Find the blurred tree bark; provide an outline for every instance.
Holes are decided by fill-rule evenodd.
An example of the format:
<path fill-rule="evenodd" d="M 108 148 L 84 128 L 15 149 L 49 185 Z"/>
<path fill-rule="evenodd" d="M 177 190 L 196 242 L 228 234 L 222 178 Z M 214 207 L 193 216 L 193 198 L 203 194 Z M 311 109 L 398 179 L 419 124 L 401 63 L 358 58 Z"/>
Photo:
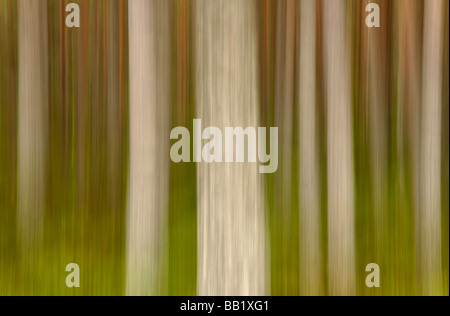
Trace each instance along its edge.
<path fill-rule="evenodd" d="M 169 162 L 168 158 L 169 146 L 170 109 L 171 105 L 170 76 L 170 50 L 171 38 L 169 28 L 169 13 L 170 1 L 145 0 L 131 0 L 129 4 L 130 103 L 130 157 L 127 244 L 127 295 L 147 295 L 164 294 L 166 290 L 166 263 Z"/>
<path fill-rule="evenodd" d="M 17 16 L 17 3 L 6 0 L 2 0 L 0 4 L 0 124 L 0 268 L 0 277 L 2 284 L 0 288 L 0 296 L 7 295 L 13 293 L 11 287 L 5 285 L 14 283 L 15 273 L 10 273 L 17 268 L 17 258 L 15 249 L 11 249 L 11 245 L 15 245 L 17 240 L 17 210 L 16 206 L 17 198 L 17 112 L 17 60 L 16 56 L 17 48 L 17 22 L 13 22 Z"/>
<path fill-rule="evenodd" d="M 119 24 L 119 0 L 110 0 L 108 3 L 109 8 L 108 33 L 108 84 L 107 106 L 108 154 L 108 196 L 109 210 L 115 213 L 121 209 L 122 205 L 122 196 L 121 192 L 122 184 L 122 136 L 120 108 L 121 104 L 120 67 L 121 67 L 119 55 L 120 51 L 119 43 L 120 39 Z"/>
<path fill-rule="evenodd" d="M 26 254 L 30 256 L 29 264 L 36 264 L 36 257 L 32 256 L 42 237 L 42 228 L 45 203 L 45 176 L 47 129 L 48 95 L 48 58 L 47 3 L 39 0 L 19 0 L 18 4 L 19 20 L 19 52 L 18 57 L 19 73 L 18 80 L 19 84 L 18 99 L 18 212 L 19 241 Z"/>
<path fill-rule="evenodd" d="M 258 171 L 258 164 L 245 162 L 241 163 L 199 163 L 197 171 L 198 203 L 198 295 L 267 295 L 266 285 L 265 226 L 262 196 L 262 178 Z M 196 83 L 197 117 L 201 118 L 203 126 L 215 126 L 224 131 L 225 126 L 258 127 L 258 66 L 256 10 L 254 1 L 228 0 L 199 0 L 195 2 Z"/>
<path fill-rule="evenodd" d="M 299 15 L 300 19 L 298 35 L 299 39 L 299 60 L 298 69 L 299 87 L 298 91 L 299 109 L 300 170 L 300 187 L 299 191 L 300 205 L 300 295 L 322 295 L 322 274 L 320 226 L 320 199 L 319 178 L 318 139 L 316 129 L 316 14 L 316 0 L 302 0 L 299 6 Z"/>
<path fill-rule="evenodd" d="M 278 271 L 280 277 L 273 279 L 273 290 L 280 295 L 286 295 L 298 291 L 298 277 L 292 278 L 291 272 L 298 273 L 298 265 L 297 256 L 293 256 L 289 249 L 298 248 L 298 240 L 297 229 L 293 229 L 293 222 L 294 210 L 292 201 L 294 193 L 293 161 L 294 153 L 294 119 L 296 50 L 296 8 L 297 2 L 293 0 L 276 0 L 274 4 L 275 13 L 274 40 L 274 124 L 279 130 L 279 166 L 277 172 L 273 175 L 274 187 L 273 197 L 274 201 L 273 220 L 275 244 L 282 244 L 286 246 L 273 249 L 274 254 L 272 258 L 273 271 Z"/>
<path fill-rule="evenodd" d="M 331 295 L 355 295 L 355 256 L 354 223 L 354 183 L 352 130 L 351 99 L 350 89 L 351 85 L 349 73 L 350 66 L 348 58 L 346 28 L 346 0 L 323 0 L 324 61 L 327 112 L 327 160 L 328 190 L 328 257 L 329 291 Z"/>
<path fill-rule="evenodd" d="M 293 0 L 281 0 L 276 2 L 276 8 L 275 65 L 275 69 L 274 74 L 275 78 L 274 115 L 275 124 L 279 129 L 280 138 L 279 143 L 280 159 L 279 168 L 275 178 L 275 183 L 276 190 L 275 197 L 278 203 L 281 207 L 278 209 L 276 217 L 281 220 L 280 224 L 285 226 L 291 220 L 292 212 L 292 180 L 293 133 L 295 89 L 294 85 L 295 79 L 295 26 L 296 2 Z M 289 234 L 289 229 L 284 229 L 285 234 Z"/>
<path fill-rule="evenodd" d="M 387 158 L 388 142 L 387 135 L 388 131 L 387 118 L 387 113 L 389 97 L 388 93 L 389 89 L 389 58 L 388 10 L 388 3 L 384 2 L 380 4 L 380 28 L 367 28 L 367 33 L 368 75 L 367 79 L 368 85 L 368 105 L 371 158 L 371 174 L 373 190 L 374 216 L 375 221 L 374 226 L 376 235 L 375 240 L 376 245 L 374 258 L 380 266 L 388 265 L 393 268 L 389 261 L 396 254 L 391 254 L 389 250 L 393 243 L 386 238 L 387 194 L 388 185 L 387 181 L 388 177 L 387 171 L 388 163 Z"/>
<path fill-rule="evenodd" d="M 441 262 L 441 123 L 442 101 L 442 75 L 444 31 L 444 1 L 440 0 L 425 1 L 424 14 L 422 86 L 422 101 L 420 141 L 420 208 L 417 223 L 419 230 L 418 246 L 419 260 L 419 292 L 424 295 L 434 295 L 442 293 Z"/>
<path fill-rule="evenodd" d="M 398 64 L 399 74 L 397 79 L 398 91 L 398 102 L 396 119 L 397 131 L 397 150 L 399 170 L 398 169 L 399 190 L 400 196 L 403 196 L 406 202 L 411 195 L 410 205 L 404 205 L 405 210 L 412 207 L 414 213 L 409 215 L 413 220 L 412 238 L 418 240 L 418 228 L 420 187 L 419 166 L 420 116 L 422 64 L 422 60 L 423 2 L 403 0 L 396 3 L 398 14 Z M 417 294 L 416 281 L 416 266 L 411 267 L 409 279 L 411 279 L 410 293 Z M 418 253 L 413 245 L 408 257 L 409 261 L 418 260 Z M 409 245 L 415 242 L 408 236 Z"/>

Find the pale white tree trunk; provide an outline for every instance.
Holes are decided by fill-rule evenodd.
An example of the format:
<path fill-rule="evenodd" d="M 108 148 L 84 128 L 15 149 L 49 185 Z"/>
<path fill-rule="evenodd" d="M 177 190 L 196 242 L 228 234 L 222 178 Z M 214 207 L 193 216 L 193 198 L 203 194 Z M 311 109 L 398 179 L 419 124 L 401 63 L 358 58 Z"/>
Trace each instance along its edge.
<path fill-rule="evenodd" d="M 265 225 L 262 198 L 262 182 L 257 163 L 207 163 L 203 162 L 198 164 L 197 174 L 198 200 L 198 295 L 266 295 Z M 215 126 L 224 131 L 225 126 L 258 127 L 258 58 L 255 2 L 248 0 L 197 0 L 195 4 L 196 84 L 197 117 L 202 119 L 202 127 Z"/>
<path fill-rule="evenodd" d="M 329 290 L 331 295 L 355 295 L 355 257 L 354 224 L 354 182 L 351 107 L 349 65 L 346 47 L 346 0 L 323 0 L 324 57 L 326 92 L 327 116 L 327 163 L 328 185 L 328 258 Z"/>
<path fill-rule="evenodd" d="M 299 103 L 299 121 L 300 127 L 299 131 L 300 149 L 300 190 L 299 194 L 300 198 L 300 287 L 302 295 L 320 295 L 322 291 L 321 262 L 320 221 L 320 204 L 318 150 L 318 139 L 316 131 L 316 8 L 316 0 L 302 0 L 299 5 L 300 13 L 300 26 L 298 34 L 299 38 L 299 87 L 298 91 Z"/>
<path fill-rule="evenodd" d="M 130 167 L 128 201 L 126 291 L 128 295 L 147 295 L 164 294 L 166 281 L 167 215 L 168 205 L 169 153 L 170 93 L 170 60 L 169 1 L 145 0 L 131 0 L 129 4 L 130 102 Z"/>
<path fill-rule="evenodd" d="M 19 239 L 23 249 L 36 249 L 42 236 L 42 230 L 45 194 L 44 189 L 46 140 L 47 130 L 48 96 L 48 52 L 47 5 L 45 1 L 33 0 L 19 0 L 18 6 L 19 18 L 19 49 L 18 64 L 19 68 L 18 115 L 18 198 L 18 223 Z"/>
<path fill-rule="evenodd" d="M 418 246 L 419 256 L 419 289 L 423 295 L 442 294 L 441 263 L 441 145 L 442 80 L 443 50 L 444 1 L 440 0 L 429 0 L 425 2 L 424 13 L 423 51 L 422 90 L 422 105 L 420 151 L 420 206 L 418 222 L 419 232 Z"/>

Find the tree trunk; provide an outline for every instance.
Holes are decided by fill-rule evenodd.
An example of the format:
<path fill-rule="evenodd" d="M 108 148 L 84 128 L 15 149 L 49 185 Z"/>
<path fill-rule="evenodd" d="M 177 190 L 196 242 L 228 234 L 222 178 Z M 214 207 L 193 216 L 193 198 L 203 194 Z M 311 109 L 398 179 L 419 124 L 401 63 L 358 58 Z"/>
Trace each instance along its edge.
<path fill-rule="evenodd" d="M 127 248 L 127 277 L 126 286 L 128 295 L 147 295 L 164 294 L 166 281 L 166 259 L 169 162 L 168 154 L 169 150 L 170 96 L 170 64 L 169 1 L 147 0 L 131 0 L 129 4 L 130 94 L 130 163 L 128 203 Z"/>
<path fill-rule="evenodd" d="M 324 55 L 327 113 L 327 163 L 328 185 L 328 258 L 329 290 L 331 295 L 355 295 L 355 257 L 354 224 L 354 182 L 352 132 L 352 124 L 349 70 L 350 66 L 346 48 L 346 0 L 323 0 Z"/>
<path fill-rule="evenodd" d="M 375 251 L 373 257 L 377 264 L 385 267 L 383 271 L 395 271 L 395 260 L 396 252 L 392 253 L 391 250 L 396 248 L 394 242 L 386 237 L 388 225 L 386 225 L 388 212 L 387 194 L 388 186 L 388 161 L 387 150 L 389 147 L 387 136 L 388 132 L 387 116 L 389 96 L 389 47 L 389 29 L 388 10 L 389 3 L 385 2 L 380 3 L 380 28 L 366 28 L 367 34 L 367 77 L 366 77 L 368 88 L 368 118 L 370 138 L 371 175 L 373 191 L 374 225 L 375 239 Z M 367 5 L 370 1 L 367 1 L 363 6 Z M 383 284 L 388 284 L 386 279 Z"/>
<path fill-rule="evenodd" d="M 19 0 L 19 50 L 18 63 L 19 69 L 18 132 L 18 217 L 19 241 L 24 250 L 30 250 L 34 252 L 42 236 L 42 228 L 45 203 L 44 181 L 45 173 L 45 160 L 47 133 L 48 89 L 48 51 L 47 6 L 45 1 L 33 0 Z"/>
<path fill-rule="evenodd" d="M 302 0 L 300 4 L 300 18 L 299 41 L 300 45 L 299 56 L 299 66 L 298 70 L 299 76 L 299 107 L 300 171 L 300 266 L 300 295 L 322 295 L 321 258 L 320 225 L 320 192 L 319 188 L 318 141 L 316 130 L 316 7 L 316 0 Z"/>
<path fill-rule="evenodd" d="M 419 232 L 418 246 L 419 256 L 419 291 L 425 295 L 442 294 L 441 263 L 441 131 L 442 91 L 443 40 L 444 13 L 444 2 L 440 0 L 425 1 L 424 16 L 423 51 L 422 90 L 422 106 L 420 152 L 420 206 L 418 222 Z"/>
<path fill-rule="evenodd" d="M 291 255 L 292 241 L 298 239 L 292 227 L 293 207 L 292 201 L 294 189 L 292 169 L 293 163 L 293 135 L 295 88 L 295 75 L 296 17 L 296 0 L 281 0 L 274 1 L 276 14 L 274 30 L 275 34 L 274 39 L 275 44 L 274 61 L 274 124 L 279 128 L 279 156 L 280 160 L 279 167 L 273 178 L 274 189 L 273 194 L 273 232 L 273 245 L 284 245 L 273 249 L 272 271 L 277 271 L 277 277 L 272 279 L 274 284 L 273 288 L 277 295 L 287 295 L 298 289 L 297 277 L 293 283 L 289 271 L 298 267 L 298 261 Z M 296 242 L 294 248 L 299 247 Z"/>
<path fill-rule="evenodd" d="M 107 104 L 108 148 L 108 196 L 109 210 L 115 213 L 121 209 L 122 203 L 121 195 L 122 181 L 122 149 L 121 151 L 122 137 L 120 107 L 121 103 L 120 82 L 119 37 L 119 0 L 110 0 L 108 3 L 109 14 L 108 15 L 108 69 Z"/>
<path fill-rule="evenodd" d="M 197 175 L 198 199 L 198 295 L 266 295 L 265 266 L 265 232 L 264 209 L 262 201 L 262 182 L 257 163 L 207 163 L 203 162 L 198 164 Z M 215 126 L 224 131 L 225 126 L 258 127 L 258 55 L 255 2 L 245 0 L 198 0 L 195 4 L 196 82 L 197 117 L 202 119 L 202 126 Z"/>
<path fill-rule="evenodd" d="M 399 38 L 398 45 L 399 75 L 397 81 L 399 87 L 396 125 L 397 125 L 397 140 L 398 166 L 399 164 L 398 180 L 400 184 L 399 192 L 401 196 L 412 196 L 413 213 L 412 215 L 415 231 L 410 238 L 415 239 L 418 246 L 418 220 L 420 212 L 420 171 L 419 165 L 420 139 L 420 117 L 422 62 L 422 21 L 423 16 L 421 7 L 423 3 L 406 0 L 396 3 L 399 17 L 398 26 Z M 408 289 L 410 294 L 417 294 L 416 287 L 416 266 L 411 266 Z M 411 254 L 406 260 L 418 262 L 419 255 L 414 246 L 414 241 L 412 241 L 413 247 L 407 251 Z M 408 210 L 410 206 L 405 204 L 404 209 Z M 407 181 L 410 173 L 412 181 Z"/>

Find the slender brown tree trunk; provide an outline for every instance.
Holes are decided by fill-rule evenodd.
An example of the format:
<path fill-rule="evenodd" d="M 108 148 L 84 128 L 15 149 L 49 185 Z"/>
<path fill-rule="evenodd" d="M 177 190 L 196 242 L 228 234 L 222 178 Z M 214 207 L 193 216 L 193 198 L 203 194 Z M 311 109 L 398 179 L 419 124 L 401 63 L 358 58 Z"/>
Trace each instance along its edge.
<path fill-rule="evenodd" d="M 316 131 L 316 8 L 316 0 L 302 0 L 299 5 L 300 15 L 299 43 L 300 43 L 298 73 L 299 79 L 299 119 L 300 127 L 299 131 L 300 147 L 300 251 L 300 285 L 302 295 L 322 295 L 322 275 L 320 231 L 320 203 L 318 153 L 318 139 Z"/>
<path fill-rule="evenodd" d="M 291 224 L 293 213 L 292 201 L 293 193 L 293 176 L 292 172 L 293 160 L 294 112 L 295 90 L 295 78 L 296 18 L 296 0 L 280 0 L 273 3 L 276 13 L 274 36 L 275 45 L 274 60 L 274 125 L 279 128 L 279 144 L 280 160 L 279 167 L 273 178 L 274 186 L 274 214 L 273 218 L 274 234 L 274 244 L 285 246 L 274 249 L 273 269 L 280 272 L 278 280 L 274 280 L 274 290 L 283 295 L 299 290 L 297 285 L 289 279 L 292 277 L 288 271 L 298 268 L 289 251 L 295 233 L 292 228 Z"/>
<path fill-rule="evenodd" d="M 108 71 L 107 102 L 108 106 L 107 111 L 108 141 L 108 200 L 109 206 L 108 208 L 111 212 L 120 210 L 122 205 L 121 193 L 122 183 L 121 179 L 122 173 L 121 137 L 120 110 L 120 82 L 119 43 L 119 0 L 110 0 L 108 3 L 109 7 L 108 32 Z"/>
<path fill-rule="evenodd" d="M 276 194 L 277 204 L 281 206 L 277 217 L 282 220 L 280 225 L 284 225 L 290 221 L 292 213 L 292 177 L 293 119 L 294 110 L 295 90 L 294 86 L 295 78 L 295 16 L 296 2 L 293 0 L 281 0 L 276 2 L 276 9 L 277 15 L 276 28 L 275 69 L 274 73 L 275 77 L 275 106 L 274 104 L 275 125 L 279 127 L 280 143 L 280 161 L 278 173 L 275 179 L 277 191 Z M 282 229 L 288 234 L 288 229 Z"/>
<path fill-rule="evenodd" d="M 418 222 L 420 208 L 419 204 L 420 190 L 419 164 L 420 116 L 421 91 L 422 63 L 421 58 L 422 54 L 421 50 L 422 21 L 421 3 L 416 1 L 412 2 L 407 0 L 403 0 L 397 3 L 397 9 L 399 13 L 399 18 L 398 25 L 399 30 L 398 65 L 399 69 L 398 84 L 400 93 L 398 93 L 397 128 L 398 158 L 398 162 L 399 166 L 409 166 L 408 161 L 411 161 L 409 168 L 405 168 L 399 170 L 399 183 L 403 184 L 400 188 L 400 194 L 408 195 L 409 191 L 412 193 L 412 198 L 415 227 L 415 233 L 412 238 L 416 238 L 416 244 L 418 244 Z M 410 188 L 408 181 L 404 181 L 410 173 L 413 181 Z M 416 287 L 410 286 L 410 294 L 417 294 Z M 412 248 L 410 252 L 415 252 L 416 260 L 419 261 L 419 253 Z M 412 275 L 416 275 L 416 267 L 413 267 Z M 416 284 L 415 277 L 410 284 Z"/>
<path fill-rule="evenodd" d="M 368 112 L 370 140 L 371 174 L 373 193 L 374 222 L 375 240 L 375 248 L 374 259 L 379 266 L 384 266 L 384 270 L 395 268 L 388 263 L 395 256 L 390 253 L 389 249 L 393 249 L 393 241 L 388 242 L 386 231 L 387 227 L 386 223 L 387 207 L 387 191 L 388 187 L 387 178 L 387 165 L 388 167 L 387 154 L 388 143 L 387 134 L 388 130 L 387 120 L 389 76 L 388 45 L 388 3 L 384 2 L 380 4 L 380 28 L 365 28 L 367 35 L 367 63 L 368 101 Z"/>

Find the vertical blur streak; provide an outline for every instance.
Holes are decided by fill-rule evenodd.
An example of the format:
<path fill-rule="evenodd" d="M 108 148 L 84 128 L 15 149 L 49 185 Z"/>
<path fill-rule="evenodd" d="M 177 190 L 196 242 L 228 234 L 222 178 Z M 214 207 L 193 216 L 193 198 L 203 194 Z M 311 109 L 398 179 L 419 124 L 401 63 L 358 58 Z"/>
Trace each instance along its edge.
<path fill-rule="evenodd" d="M 77 163 L 76 184 L 76 192 L 77 196 L 76 205 L 81 209 L 86 206 L 86 163 L 87 123 L 86 117 L 88 111 L 87 98 L 88 90 L 86 80 L 88 69 L 88 51 L 87 46 L 89 42 L 85 39 L 89 33 L 88 21 L 89 13 L 86 9 L 80 11 L 80 17 L 82 25 L 87 27 L 82 28 L 77 40 L 77 47 L 78 63 L 77 72 L 78 76 L 76 84 L 76 88 L 77 102 L 76 107 L 77 111 L 76 140 L 77 138 L 76 159 Z"/>
<path fill-rule="evenodd" d="M 388 12 L 386 9 L 389 4 L 383 1 L 380 5 L 380 28 L 367 28 L 368 78 L 368 101 L 369 99 L 368 111 L 370 140 L 371 168 L 371 174 L 373 190 L 373 196 L 375 244 L 375 248 L 374 259 L 386 269 L 392 268 L 392 264 L 389 264 L 386 259 L 392 259 L 393 254 L 389 253 L 389 247 L 386 243 L 392 244 L 394 240 L 386 241 L 386 230 L 388 226 L 386 221 L 387 213 L 386 193 L 388 188 L 387 177 L 387 134 L 386 113 L 388 98 L 389 72 L 388 53 Z"/>
<path fill-rule="evenodd" d="M 316 0 L 304 0 L 300 2 L 300 28 L 298 33 L 300 46 L 298 71 L 299 75 L 299 104 L 300 174 L 300 273 L 300 295 L 318 295 L 322 294 L 320 225 L 320 203 L 318 153 L 317 149 L 318 139 L 316 133 L 316 18 Z"/>
<path fill-rule="evenodd" d="M 17 3 L 6 0 L 0 1 L 0 295 L 11 294 L 14 290 L 17 263 L 16 256 L 16 209 L 17 175 L 16 171 L 17 159 L 17 140 L 16 142 L 17 128 L 16 120 L 17 112 L 17 44 L 17 23 L 11 23 L 17 16 Z"/>
<path fill-rule="evenodd" d="M 295 65 L 294 61 L 295 45 L 295 1 L 291 0 L 281 0 L 276 2 L 277 6 L 276 35 L 275 70 L 275 124 L 280 128 L 280 162 L 278 171 L 282 176 L 276 179 L 279 180 L 279 192 L 281 207 L 278 215 L 281 219 L 290 220 L 292 192 L 292 176 L 291 171 L 292 164 L 293 126 L 294 90 L 294 77 Z"/>
<path fill-rule="evenodd" d="M 444 73 L 443 80 L 443 90 L 442 127 L 442 133 L 441 137 L 442 147 L 442 165 L 441 176 L 442 184 L 441 188 L 442 208 L 442 216 L 441 220 L 442 224 L 442 259 L 443 271 L 442 275 L 443 283 L 443 294 L 449 296 L 449 193 L 448 195 L 449 187 L 449 123 L 449 78 L 450 68 L 449 64 L 450 60 L 449 53 L 449 10 L 450 6 L 449 2 L 445 2 L 445 16 L 444 39 L 444 48 L 443 69 Z"/>
<path fill-rule="evenodd" d="M 419 228 L 419 242 L 418 246 L 419 258 L 419 292 L 424 295 L 434 295 L 442 293 L 441 266 L 441 177 L 441 140 L 442 80 L 443 44 L 444 9 L 444 0 L 429 0 L 425 2 L 424 15 L 424 28 L 422 82 L 422 99 L 420 151 L 420 212 L 417 224 Z"/>
<path fill-rule="evenodd" d="M 78 75 L 76 87 L 78 88 L 76 92 L 78 101 L 76 105 L 77 109 L 77 123 L 76 130 L 77 146 L 76 150 L 77 154 L 76 193 L 77 196 L 76 205 L 78 209 L 87 209 L 87 184 L 88 156 L 88 152 L 87 148 L 89 143 L 88 139 L 89 135 L 88 120 L 89 107 L 88 96 L 89 89 L 88 85 L 89 63 L 89 41 L 87 40 L 89 32 L 89 6 L 85 0 L 81 5 L 86 5 L 87 9 L 81 10 L 80 15 L 81 22 L 83 26 L 80 31 L 80 35 L 77 42 L 78 48 L 78 67 L 77 71 Z"/>
<path fill-rule="evenodd" d="M 122 172 L 121 168 L 122 164 L 121 157 L 121 136 L 122 134 L 120 120 L 120 90 L 119 82 L 120 78 L 119 47 L 119 0 L 108 0 L 109 10 L 108 37 L 108 85 L 107 90 L 108 94 L 107 101 L 108 149 L 108 184 L 109 190 L 108 209 L 114 213 L 121 209 L 122 204 L 121 197 L 121 180 Z"/>
<path fill-rule="evenodd" d="M 37 264 L 37 253 L 42 236 L 42 230 L 44 206 L 44 168 L 45 164 L 48 93 L 48 76 L 47 67 L 48 63 L 47 20 L 47 8 L 46 1 L 32 0 L 19 0 L 19 71 L 18 130 L 18 224 L 19 243 L 22 249 L 22 259 L 27 261 L 25 266 L 26 272 L 25 277 L 31 277 L 28 273 L 30 268 Z M 27 289 L 33 291 L 32 287 Z"/>
<path fill-rule="evenodd" d="M 167 156 L 170 115 L 170 55 L 169 46 L 170 42 L 169 25 L 169 1 L 131 0 L 129 4 L 130 90 L 130 158 L 129 191 L 128 203 L 126 291 L 128 295 L 148 295 L 163 294 L 166 289 L 166 275 L 165 271 L 166 261 L 168 191 L 169 167 Z"/>
<path fill-rule="evenodd" d="M 277 245 L 281 245 L 274 254 L 274 269 L 280 272 L 280 278 L 275 280 L 274 289 L 279 294 L 286 295 L 298 287 L 297 278 L 291 278 L 291 272 L 297 273 L 298 268 L 290 251 L 292 244 L 298 237 L 294 238 L 295 231 L 291 225 L 293 218 L 293 178 L 292 174 L 293 160 L 293 132 L 294 110 L 295 56 L 295 50 L 296 0 L 280 0 L 276 2 L 275 42 L 274 97 L 274 123 L 279 129 L 279 144 L 280 160 L 279 167 L 274 177 L 274 209 L 273 220 L 276 231 Z"/>
<path fill-rule="evenodd" d="M 422 22 L 423 17 L 421 3 L 417 1 L 412 3 L 407 0 L 403 0 L 400 10 L 401 31 L 405 37 L 400 46 L 400 57 L 404 62 L 401 64 L 404 89 L 402 96 L 404 99 L 402 103 L 403 110 L 400 114 L 405 117 L 400 122 L 405 124 L 405 138 L 409 140 L 408 145 L 411 151 L 404 154 L 404 160 L 408 159 L 408 155 L 410 155 L 411 165 L 410 171 L 412 175 L 411 177 L 415 226 L 415 232 L 416 244 L 419 245 L 420 234 L 419 230 L 420 212 L 420 169 L 419 165 L 420 161 L 420 111 L 422 76 L 421 58 L 422 54 L 422 41 L 421 34 L 423 33 Z M 416 259 L 418 265 L 420 260 L 420 254 L 417 246 L 416 253 Z"/>
<path fill-rule="evenodd" d="M 176 163 L 172 162 L 170 166 L 169 230 L 169 240 L 168 249 L 169 253 L 168 272 L 169 278 L 168 295 L 195 295 L 197 290 L 197 239 L 196 174 L 196 163 Z M 192 122 L 195 117 L 193 80 L 194 76 L 193 53 L 192 29 L 193 24 L 191 0 L 179 0 L 174 3 L 176 20 L 174 21 L 175 45 L 172 53 L 176 76 L 172 82 L 175 87 L 175 96 L 172 105 L 172 126 L 185 126 L 192 131 Z"/>
<path fill-rule="evenodd" d="M 266 280 L 265 232 L 264 209 L 262 202 L 262 180 L 258 170 L 258 164 L 245 162 L 246 163 L 199 163 L 197 171 L 198 203 L 198 295 L 266 295 Z M 244 0 L 199 0 L 195 2 L 196 82 L 197 117 L 201 117 L 203 127 L 215 126 L 224 131 L 225 126 L 258 127 L 258 98 L 257 39 L 255 2 Z"/>
<path fill-rule="evenodd" d="M 398 55 L 399 65 L 399 69 L 398 84 L 399 88 L 398 97 L 397 123 L 398 163 L 401 167 L 398 173 L 399 182 L 401 183 L 400 189 L 400 193 L 406 201 L 408 196 L 411 197 L 410 206 L 404 205 L 405 208 L 413 208 L 414 228 L 414 236 L 418 241 L 419 196 L 420 191 L 419 170 L 419 126 L 421 94 L 421 64 L 422 46 L 421 42 L 422 26 L 422 3 L 418 1 L 412 2 L 408 0 L 403 0 L 397 4 L 399 31 Z M 419 254 L 415 250 L 416 259 L 418 262 Z M 411 292 L 416 294 L 416 288 Z"/>
<path fill-rule="evenodd" d="M 328 258 L 329 290 L 331 295 L 355 295 L 355 252 L 354 229 L 354 200 L 352 130 L 349 68 L 346 49 L 346 0 L 324 0 L 323 4 L 324 54 L 324 60 L 327 112 L 327 162 L 328 184 L 328 235 L 329 241 Z"/>

